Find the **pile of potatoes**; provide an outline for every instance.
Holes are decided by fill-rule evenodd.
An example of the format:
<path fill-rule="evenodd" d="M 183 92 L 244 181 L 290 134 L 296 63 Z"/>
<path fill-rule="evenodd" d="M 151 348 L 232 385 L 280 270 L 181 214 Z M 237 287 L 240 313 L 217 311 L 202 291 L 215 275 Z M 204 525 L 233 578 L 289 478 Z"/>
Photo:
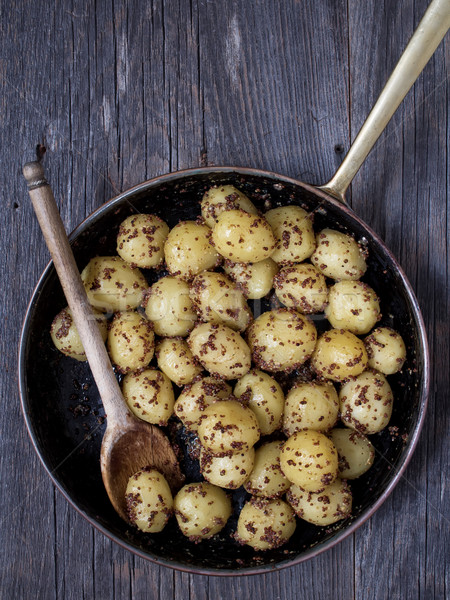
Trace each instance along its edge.
<path fill-rule="evenodd" d="M 407 353 L 401 335 L 387 327 L 376 327 L 382 315 L 376 292 L 360 279 L 367 269 L 365 253 L 352 236 L 329 228 L 315 233 L 311 215 L 297 205 L 278 207 L 261 214 L 247 196 L 231 185 L 211 187 L 204 195 L 198 220 L 178 222 L 171 230 L 158 216 L 146 214 L 131 215 L 120 226 L 117 238 L 117 256 L 94 257 L 80 274 L 115 368 L 123 376 L 122 391 L 129 408 L 140 419 L 162 426 L 176 419 L 198 440 L 201 481 L 188 483 L 173 497 L 165 478 L 148 464 L 130 478 L 126 497 L 130 521 L 145 532 L 160 532 L 174 513 L 182 533 L 195 543 L 221 532 L 233 511 L 229 491 L 243 487 L 249 496 L 240 513 L 233 539 L 261 551 L 283 545 L 293 534 L 299 519 L 324 527 L 351 515 L 352 495 L 349 483 L 370 469 L 376 455 L 369 437 L 386 427 L 392 414 L 393 396 L 387 377 L 401 370 Z M 61 352 L 78 360 L 86 359 L 68 307 L 55 316 L 51 329 L 52 341 Z M 269 297 L 273 308 L 254 316 L 248 301 Z M 297 373 L 289 390 L 280 386 L 278 374 Z M 328 319 L 329 328 L 318 336 L 313 315 Z M 161 275 L 150 288 L 141 269 L 152 269 Z M 309 377 L 299 376 L 301 366 L 309 366 Z"/>

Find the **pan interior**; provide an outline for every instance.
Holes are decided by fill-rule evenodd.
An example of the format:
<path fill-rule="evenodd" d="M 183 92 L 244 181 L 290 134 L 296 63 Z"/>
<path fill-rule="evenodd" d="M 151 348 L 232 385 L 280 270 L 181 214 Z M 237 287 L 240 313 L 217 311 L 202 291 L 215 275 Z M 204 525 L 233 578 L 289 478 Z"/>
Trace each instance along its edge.
<path fill-rule="evenodd" d="M 155 180 L 123 194 L 97 211 L 80 226 L 71 237 L 77 264 L 81 270 L 92 256 L 116 254 L 115 239 L 119 224 L 128 215 L 138 212 L 156 213 L 172 227 L 180 220 L 195 219 L 200 213 L 199 203 L 205 190 L 215 183 L 231 183 L 248 194 L 258 207 L 264 210 L 274 206 L 295 203 L 313 212 L 316 231 L 326 226 L 353 233 L 357 239 L 367 245 L 369 254 L 367 275 L 362 279 L 376 290 L 380 298 L 383 316 L 380 324 L 392 327 L 402 334 L 408 349 L 408 358 L 402 374 L 388 377 L 395 397 L 394 410 L 389 428 L 371 437 L 377 451 L 374 465 L 364 476 L 352 483 L 354 502 L 353 516 L 330 527 L 317 527 L 301 521 L 289 543 L 281 548 L 263 553 L 256 553 L 248 547 L 237 546 L 229 537 L 236 524 L 235 514 L 221 534 L 212 540 L 194 545 L 181 535 L 173 518 L 162 534 L 145 535 L 126 525 L 115 513 L 103 488 L 99 465 L 100 445 L 105 426 L 104 413 L 87 365 L 63 356 L 54 348 L 49 335 L 50 325 L 54 317 L 66 304 L 56 273 L 51 265 L 43 275 L 31 302 L 23 330 L 20 371 L 23 409 L 33 441 L 42 460 L 59 488 L 87 518 L 120 543 L 152 560 L 179 568 L 208 573 L 249 573 L 292 564 L 328 547 L 343 537 L 355 523 L 363 520 L 392 485 L 412 448 L 411 443 L 420 426 L 424 410 L 425 356 L 416 309 L 402 275 L 388 251 L 350 210 L 332 202 L 325 201 L 310 187 L 271 175 L 241 170 L 204 170 Z M 194 481 L 198 475 L 195 464 L 187 464 L 188 476 Z M 245 500 L 245 493 L 239 491 L 234 494 L 238 506 Z M 319 316 L 315 322 L 319 330 L 327 325 Z M 155 280 L 155 274 L 144 270 L 150 284 Z M 253 307 L 256 314 L 265 307 L 255 303 Z M 186 438 L 178 435 L 178 442 L 186 444 Z"/>

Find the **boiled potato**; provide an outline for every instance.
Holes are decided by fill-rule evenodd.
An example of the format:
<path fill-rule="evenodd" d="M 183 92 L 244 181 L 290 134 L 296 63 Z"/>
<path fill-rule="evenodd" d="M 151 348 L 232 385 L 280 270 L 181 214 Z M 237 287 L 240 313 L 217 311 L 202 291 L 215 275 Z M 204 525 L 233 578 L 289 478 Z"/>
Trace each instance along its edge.
<path fill-rule="evenodd" d="M 239 380 L 234 389 L 234 395 L 246 404 L 254 413 L 258 421 L 259 427 L 262 435 L 268 435 L 280 428 L 282 420 L 284 404 L 284 395 L 280 385 L 271 377 L 266 373 L 259 370 L 252 370 Z"/>
<path fill-rule="evenodd" d="M 323 432 L 332 428 L 336 423 L 338 419 L 339 401 L 338 395 L 333 385 L 330 383 L 305 382 L 294 385 L 287 394 L 285 403 L 283 421 L 283 429 L 286 435 L 289 436 L 296 432 L 304 429 L 308 429 Z"/>
<path fill-rule="evenodd" d="M 389 422 L 391 417 L 393 404 L 393 395 L 389 383 L 384 375 L 374 370 L 367 370 L 354 379 L 344 384 L 339 392 L 341 419 L 344 424 L 362 433 L 370 435 L 378 432 L 385 428 Z"/>
<path fill-rule="evenodd" d="M 275 294 L 281 303 L 290 308 L 294 308 L 304 314 L 319 313 L 323 311 L 327 303 L 328 293 L 328 289 L 326 285 L 325 277 L 311 264 L 304 263 L 282 268 L 274 278 L 274 284 Z"/>
<path fill-rule="evenodd" d="M 153 322 L 155 333 L 160 336 L 167 337 L 187 336 L 194 326 L 197 319 L 197 316 L 193 308 L 189 295 L 189 286 L 186 282 L 174 277 L 167 276 L 160 279 L 155 283 L 151 287 L 145 303 L 145 312 L 148 319 Z"/>
<path fill-rule="evenodd" d="M 249 477 L 254 465 L 255 455 L 255 451 L 253 447 L 244 452 L 240 452 L 224 456 L 215 456 L 206 451 L 203 447 L 200 452 L 200 469 L 201 473 L 206 480 L 211 483 L 222 488 L 231 489 L 237 489 L 242 486 Z"/>
<path fill-rule="evenodd" d="M 253 497 L 244 505 L 239 516 L 235 538 L 238 543 L 248 545 L 257 550 L 262 551 L 280 547 L 287 542 L 294 532 L 296 527 L 295 514 L 291 507 L 285 502 L 279 499 L 272 499 Z"/>
<path fill-rule="evenodd" d="M 242 331 L 246 329 L 252 317 L 252 314 L 243 294 L 229 278 L 224 273 L 210 272 L 205 271 L 195 277 L 190 286 L 190 298 L 197 313 L 202 321 L 226 325 L 235 330 Z"/>
<path fill-rule="evenodd" d="M 327 228 L 321 231 L 316 237 L 317 243 L 317 247 L 311 257 L 313 264 L 327 277 L 337 280 L 359 280 L 365 272 L 367 268 L 365 257 L 363 252 L 353 237 L 335 230 Z"/>
<path fill-rule="evenodd" d="M 196 380 L 192 383 L 185 386 L 175 402 L 174 411 L 185 427 L 191 431 L 197 431 L 199 425 L 201 421 L 205 416 L 204 412 L 206 408 L 218 400 L 226 400 L 232 393 L 232 387 L 224 381 L 207 376 Z"/>
<path fill-rule="evenodd" d="M 138 214 L 127 217 L 120 225 L 117 240 L 117 252 L 122 259 L 133 266 L 144 268 L 156 267 L 162 263 L 164 259 L 164 244 L 169 232 L 169 227 L 164 221 L 155 215 L 151 214 Z"/>
<path fill-rule="evenodd" d="M 373 289 L 367 284 L 360 281 L 343 280 L 332 286 L 329 291 L 328 304 L 325 309 L 325 313 L 332 327 L 336 329 L 345 329 L 357 335 L 368 333 L 374 326 L 380 317 L 380 306 L 378 298 Z"/>
<path fill-rule="evenodd" d="M 198 427 L 198 434 L 201 445 L 210 453 L 219 456 L 223 456 L 248 451 L 259 440 L 260 434 L 257 420 L 253 412 L 236 400 L 229 399 L 215 402 L 205 409 L 203 418 Z"/>
<path fill-rule="evenodd" d="M 186 484 L 177 494 L 174 499 L 174 510 L 178 525 L 183 534 L 193 542 L 197 542 L 203 539 L 208 539 L 222 530 L 231 515 L 232 509 L 231 502 L 225 491 L 207 482 Z"/>
<path fill-rule="evenodd" d="M 368 357 L 363 342 L 353 334 L 345 330 L 333 329 L 322 334 L 319 338 L 314 352 L 311 359 L 311 363 L 316 372 L 325 378 L 335 381 L 342 381 L 350 377 L 356 376 L 363 372 L 367 367 L 368 363 Z"/>
<path fill-rule="evenodd" d="M 330 525 L 350 515 L 352 508 L 352 493 L 346 481 L 338 478 L 334 482 L 318 492 L 305 491 L 296 485 L 292 485 L 286 496 L 288 502 L 292 507 L 298 517 L 306 521 L 315 525 L 324 526 Z"/>
<path fill-rule="evenodd" d="M 116 314 L 109 328 L 107 340 L 107 346 L 110 357 L 113 363 L 121 373 L 126 373 L 130 371 L 135 371 L 147 367 L 154 355 L 154 335 L 152 323 L 135 311 Z"/>
<path fill-rule="evenodd" d="M 270 257 L 261 261 L 253 263 L 237 263 L 227 260 L 224 261 L 224 270 L 239 286 L 247 299 L 260 299 L 267 295 L 272 290 L 274 277 L 278 271 L 278 266 Z"/>
<path fill-rule="evenodd" d="M 207 323 L 203 323 L 196 326 L 189 336 L 188 341 L 189 346 L 193 354 L 206 370 L 212 374 L 225 379 L 236 379 L 241 377 L 248 372 L 251 364 L 251 356 L 249 347 L 244 340 L 238 333 L 226 326 Z"/>
<path fill-rule="evenodd" d="M 82 272 L 81 276 L 90 304 L 102 312 L 116 312 L 125 311 L 137 308 L 142 303 L 144 294 L 148 286 L 146 279 L 138 268 L 133 268 L 120 257 L 96 257 L 90 260 Z"/>
<path fill-rule="evenodd" d="M 285 442 L 280 454 L 280 464 L 282 472 L 292 483 L 308 491 L 318 491 L 333 482 L 338 474 L 338 455 L 333 443 L 322 433 L 310 430 L 304 430 L 295 433 Z"/>
<path fill-rule="evenodd" d="M 255 364 L 262 369 L 272 372 L 293 370 L 305 362 L 312 354 L 316 345 L 317 333 L 314 324 L 304 316 L 292 309 L 280 308 L 262 314 L 248 327 L 248 341 Z"/>
<path fill-rule="evenodd" d="M 258 262 L 270 257 L 275 247 L 275 239 L 271 228 L 265 218 L 240 210 L 230 210 L 220 213 L 213 229 L 212 238 L 216 250 L 225 258 L 238 263 Z"/>
<path fill-rule="evenodd" d="M 160 370 L 168 376 L 176 385 L 180 387 L 191 382 L 195 377 L 201 373 L 202 369 L 195 360 L 186 341 L 179 338 L 165 338 L 159 342 L 156 348 L 157 363 Z"/>
<path fill-rule="evenodd" d="M 366 472 L 372 466 L 375 455 L 375 450 L 370 440 L 364 435 L 354 430 L 347 428 L 335 428 L 329 434 L 330 438 L 337 450 L 339 459 L 339 476 L 344 479 L 356 479 Z"/>
<path fill-rule="evenodd" d="M 87 359 L 78 331 L 74 322 L 71 309 L 67 307 L 56 315 L 51 325 L 50 332 L 51 338 L 56 348 L 65 355 L 73 358 L 79 361 L 86 361 Z M 102 313 L 93 308 L 93 313 L 96 318 L 103 341 L 105 342 L 107 338 L 107 322 Z"/>
<path fill-rule="evenodd" d="M 315 236 L 312 223 L 312 216 L 299 206 L 291 205 L 272 209 L 265 213 L 266 218 L 273 230 L 276 240 L 276 247 L 271 257 L 276 263 L 283 265 L 288 265 L 294 263 L 301 262 L 310 257 L 316 246 Z"/>
<path fill-rule="evenodd" d="M 165 374 L 158 370 L 152 369 L 147 369 L 139 373 L 128 373 L 124 378 L 122 384 L 122 391 L 126 402 L 132 412 L 138 417 L 143 420 L 156 425 L 165 426 L 173 413 L 174 401 L 174 394 L 172 385 L 169 379 Z"/>
<path fill-rule="evenodd" d="M 212 187 L 206 191 L 202 199 L 201 206 L 201 213 L 206 223 L 209 227 L 213 228 L 219 216 L 223 211 L 235 209 L 240 209 L 257 216 L 258 212 L 255 206 L 247 196 L 232 185 L 218 185 Z"/>
<path fill-rule="evenodd" d="M 386 375 L 391 375 L 401 370 L 406 358 L 406 347 L 401 335 L 389 327 L 379 327 L 372 332 L 364 341 L 366 349 L 368 354 L 370 367 L 377 370 Z"/>
<path fill-rule="evenodd" d="M 290 487 L 291 483 L 284 475 L 281 470 L 280 463 L 280 452 L 284 442 L 276 441 L 266 443 L 258 448 L 255 453 L 254 466 L 249 478 L 244 485 L 246 491 L 252 495 L 270 498 L 275 498 L 283 495 Z"/>
<path fill-rule="evenodd" d="M 203 270 L 207 270 L 219 264 L 220 261 L 219 256 L 211 243 L 211 229 L 206 225 L 192 221 L 184 221 L 177 224 L 169 233 L 164 246 L 164 255 L 168 271 L 172 275 L 188 281 Z"/>
<path fill-rule="evenodd" d="M 165 526 L 173 512 L 173 498 L 168 483 L 162 474 L 155 469 L 149 467 L 145 467 L 135 474 L 131 476 L 128 482 L 126 490 L 126 498 L 127 512 L 130 522 L 144 532 L 149 533 L 161 532 Z"/>

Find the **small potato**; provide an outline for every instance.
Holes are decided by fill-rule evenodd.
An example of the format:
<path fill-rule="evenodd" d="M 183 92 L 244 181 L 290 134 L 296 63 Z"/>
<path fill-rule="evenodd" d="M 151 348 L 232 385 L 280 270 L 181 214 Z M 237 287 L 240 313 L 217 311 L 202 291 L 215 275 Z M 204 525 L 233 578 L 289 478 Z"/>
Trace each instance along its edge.
<path fill-rule="evenodd" d="M 292 309 L 282 308 L 265 312 L 255 319 L 248 329 L 248 341 L 255 364 L 262 369 L 272 372 L 283 371 L 291 371 L 303 364 L 312 354 L 316 345 L 317 333 L 314 324 L 304 316 Z"/>
<path fill-rule="evenodd" d="M 284 442 L 275 441 L 264 444 L 257 449 L 255 455 L 254 466 L 249 479 L 245 482 L 244 487 L 247 492 L 255 496 L 274 498 L 281 496 L 289 489 L 291 483 L 284 475 L 281 470 L 280 463 L 280 452 Z"/>
<path fill-rule="evenodd" d="M 213 229 L 212 238 L 216 250 L 225 258 L 238 263 L 258 262 L 270 257 L 275 247 L 275 239 L 271 228 L 265 218 L 240 210 L 228 210 L 220 214 Z"/>
<path fill-rule="evenodd" d="M 338 419 L 339 401 L 338 395 L 333 385 L 328 382 L 321 384 L 314 382 L 296 384 L 287 394 L 284 410 L 283 425 L 283 430 L 288 437 L 297 431 L 307 429 L 324 432 L 332 428 L 336 423 Z"/>
<path fill-rule="evenodd" d="M 136 371 L 147 367 L 154 355 L 154 336 L 152 323 L 134 311 L 116 314 L 109 328 L 107 342 L 107 346 L 110 357 L 113 363 L 121 373 L 127 373 L 131 371 Z"/>
<path fill-rule="evenodd" d="M 190 286 L 190 297 L 194 307 L 201 320 L 207 322 L 226 325 L 235 330 L 242 331 L 246 329 L 249 323 L 252 318 L 252 314 L 243 294 L 236 286 L 232 280 L 222 273 L 204 271 L 195 277 Z"/>
<path fill-rule="evenodd" d="M 188 281 L 203 270 L 207 270 L 219 264 L 220 260 L 218 254 L 211 243 L 211 229 L 206 225 L 198 223 L 194 221 L 184 221 L 177 224 L 169 233 L 164 246 L 164 255 L 168 271 L 172 275 Z"/>
<path fill-rule="evenodd" d="M 151 287 L 145 303 L 145 312 L 148 319 L 153 322 L 155 333 L 160 336 L 167 337 L 187 336 L 194 326 L 197 319 L 192 303 L 189 296 L 189 286 L 186 282 L 174 277 L 167 276 L 160 279 L 154 284 Z"/>
<path fill-rule="evenodd" d="M 374 326 L 380 317 L 380 306 L 378 298 L 374 290 L 368 285 L 360 281 L 343 280 L 332 286 L 329 291 L 328 304 L 325 309 L 325 313 L 332 327 L 336 329 L 345 329 L 357 335 L 368 333 Z"/>
<path fill-rule="evenodd" d="M 242 486 L 249 477 L 254 465 L 255 451 L 252 447 L 244 452 L 235 453 L 228 456 L 214 456 L 202 447 L 200 454 L 200 471 L 204 478 L 211 483 L 222 488 L 231 489 L 237 489 Z"/>
<path fill-rule="evenodd" d="M 191 382 L 194 378 L 202 372 L 202 368 L 198 364 L 194 358 L 185 340 L 177 338 L 165 338 L 159 342 L 156 348 L 156 353 L 158 366 L 163 373 L 165 373 L 170 380 L 180 387 Z"/>
<path fill-rule="evenodd" d="M 197 431 L 199 425 L 204 416 L 204 412 L 206 408 L 218 400 L 226 400 L 232 393 L 232 387 L 224 381 L 209 377 L 204 377 L 196 380 L 192 383 L 185 386 L 175 402 L 174 411 L 176 415 L 182 422 L 185 427 L 191 431 Z"/>
<path fill-rule="evenodd" d="M 363 342 L 353 334 L 344 330 L 332 329 L 322 334 L 318 339 L 316 348 L 311 359 L 311 363 L 315 371 L 323 377 L 335 381 L 342 381 L 350 377 L 356 376 L 363 372 L 367 367 L 368 363 L 368 357 Z"/>
<path fill-rule="evenodd" d="M 274 277 L 278 271 L 278 265 L 270 258 L 254 263 L 234 263 L 228 260 L 224 261 L 224 270 L 238 285 L 247 299 L 260 299 L 267 295 L 272 290 Z"/>
<path fill-rule="evenodd" d="M 162 474 L 155 469 L 150 467 L 146 467 L 130 477 L 126 490 L 126 496 L 127 512 L 130 522 L 144 532 L 149 533 L 161 532 L 165 526 L 173 512 L 173 498 L 168 483 Z"/>
<path fill-rule="evenodd" d="M 85 352 L 75 324 L 73 318 L 70 308 L 66 307 L 55 316 L 50 329 L 50 334 L 53 342 L 56 348 L 65 355 L 73 358 L 79 361 L 87 361 Z M 98 324 L 103 341 L 105 342 L 107 338 L 107 322 L 102 313 L 94 309 L 93 312 Z"/>
<path fill-rule="evenodd" d="M 374 370 L 367 370 L 353 380 L 349 381 L 343 385 L 339 393 L 341 417 L 342 422 L 349 427 L 367 435 L 377 433 L 386 427 L 391 418 L 393 403 L 393 396 L 391 388 L 384 375 Z"/>
<path fill-rule="evenodd" d="M 290 308 L 294 308 L 303 314 L 310 314 L 323 312 L 327 303 L 328 293 L 325 278 L 313 265 L 304 263 L 286 267 L 281 269 L 274 279 L 274 284 L 275 294 L 281 303 Z"/>
<path fill-rule="evenodd" d="M 308 491 L 318 491 L 331 484 L 336 478 L 338 474 L 338 455 L 333 443 L 322 433 L 309 430 L 304 430 L 295 433 L 285 442 L 280 454 L 280 464 L 282 472 L 292 483 Z"/>
<path fill-rule="evenodd" d="M 172 385 L 168 377 L 160 371 L 153 369 L 147 369 L 138 374 L 134 373 L 130 373 L 125 376 L 122 383 L 122 387 L 123 395 L 131 411 L 138 417 L 143 420 L 156 425 L 165 426 L 173 413 L 174 401 L 174 394 Z"/>
<path fill-rule="evenodd" d="M 174 510 L 178 525 L 183 534 L 192 542 L 198 542 L 203 539 L 208 539 L 222 530 L 232 513 L 231 501 L 225 491 L 207 482 L 186 484 L 177 494 L 174 499 Z"/>
<path fill-rule="evenodd" d="M 364 341 L 366 349 L 368 354 L 370 367 L 377 370 L 386 375 L 391 375 L 401 370 L 406 358 L 406 347 L 401 335 L 389 327 L 381 327 L 374 330 Z"/>
<path fill-rule="evenodd" d="M 232 185 L 218 185 L 210 188 L 203 196 L 201 204 L 201 212 L 206 224 L 210 227 L 213 228 L 220 214 L 225 211 L 239 209 L 251 214 L 258 215 L 258 210 L 247 196 Z"/>
<path fill-rule="evenodd" d="M 121 258 L 131 265 L 143 268 L 151 268 L 160 265 L 164 259 L 164 244 L 169 232 L 169 227 L 164 221 L 155 215 L 151 214 L 136 214 L 128 217 L 121 223 L 117 238 L 117 252 Z"/>
<path fill-rule="evenodd" d="M 265 498 L 253 497 L 244 505 L 239 516 L 235 538 L 238 543 L 248 545 L 256 550 L 261 551 L 277 548 L 285 544 L 294 533 L 296 526 L 296 521 L 294 512 L 290 506 L 285 502 L 279 499 L 272 500 Z"/>
<path fill-rule="evenodd" d="M 213 375 L 226 379 L 236 379 L 241 377 L 247 373 L 250 368 L 251 362 L 251 355 L 249 347 L 244 340 L 238 333 L 226 326 L 206 323 L 203 323 L 196 326 L 189 336 L 188 341 L 189 346 L 194 356 L 203 366 L 208 371 Z"/>
<path fill-rule="evenodd" d="M 138 268 L 133 268 L 120 257 L 96 257 L 90 260 L 87 266 L 83 269 L 81 276 L 90 304 L 102 312 L 120 312 L 135 309 L 142 303 L 145 290 L 148 286 L 146 279 Z"/>
<path fill-rule="evenodd" d="M 317 243 L 317 247 L 311 257 L 312 263 L 327 277 L 337 280 L 359 280 L 365 272 L 367 268 L 365 257 L 363 252 L 353 237 L 335 230 L 329 229 L 323 229 L 316 237 Z"/>
<path fill-rule="evenodd" d="M 231 399 L 215 402 L 204 410 L 204 417 L 198 427 L 198 434 L 201 445 L 210 453 L 219 456 L 223 456 L 248 451 L 259 440 L 260 434 L 257 420 L 253 412 L 236 400 Z"/>
<path fill-rule="evenodd" d="M 258 421 L 259 427 L 262 435 L 268 435 L 280 428 L 282 420 L 284 404 L 284 395 L 280 385 L 271 377 L 268 374 L 258 370 L 252 370 L 239 380 L 234 389 L 234 395 L 246 404 L 254 413 Z"/>
<path fill-rule="evenodd" d="M 304 491 L 300 487 L 293 485 L 288 492 L 286 498 L 298 517 L 312 524 L 322 526 L 327 526 L 347 517 L 351 514 L 352 506 L 352 494 L 347 482 L 341 479 L 336 479 L 334 482 L 318 492 Z"/>
<path fill-rule="evenodd" d="M 372 466 L 375 455 L 375 451 L 373 446 L 369 439 L 364 435 L 354 430 L 347 428 L 335 428 L 329 434 L 330 438 L 337 450 L 339 459 L 339 477 L 352 480 L 358 478 L 363 474 Z"/>
<path fill-rule="evenodd" d="M 313 252 L 316 246 L 315 236 L 313 228 L 311 215 L 299 206 L 291 205 L 269 210 L 265 215 L 266 218 L 273 230 L 276 240 L 276 248 L 271 257 L 277 263 L 281 265 L 289 265 L 294 263 L 301 262 L 308 258 Z"/>

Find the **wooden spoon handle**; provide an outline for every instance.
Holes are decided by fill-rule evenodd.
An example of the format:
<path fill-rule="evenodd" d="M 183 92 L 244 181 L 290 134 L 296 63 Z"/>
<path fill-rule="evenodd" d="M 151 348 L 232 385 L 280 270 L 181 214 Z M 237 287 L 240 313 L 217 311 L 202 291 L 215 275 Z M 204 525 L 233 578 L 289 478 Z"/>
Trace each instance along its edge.
<path fill-rule="evenodd" d="M 96 321 L 90 305 L 58 210 L 51 187 L 46 180 L 42 165 L 38 162 L 30 162 L 24 166 L 23 173 L 28 185 L 29 194 L 43 234 L 50 253 L 76 326 L 83 344 L 90 367 L 97 386 L 108 418 L 117 421 L 121 421 L 129 416 L 129 412 L 124 400 Z"/>

